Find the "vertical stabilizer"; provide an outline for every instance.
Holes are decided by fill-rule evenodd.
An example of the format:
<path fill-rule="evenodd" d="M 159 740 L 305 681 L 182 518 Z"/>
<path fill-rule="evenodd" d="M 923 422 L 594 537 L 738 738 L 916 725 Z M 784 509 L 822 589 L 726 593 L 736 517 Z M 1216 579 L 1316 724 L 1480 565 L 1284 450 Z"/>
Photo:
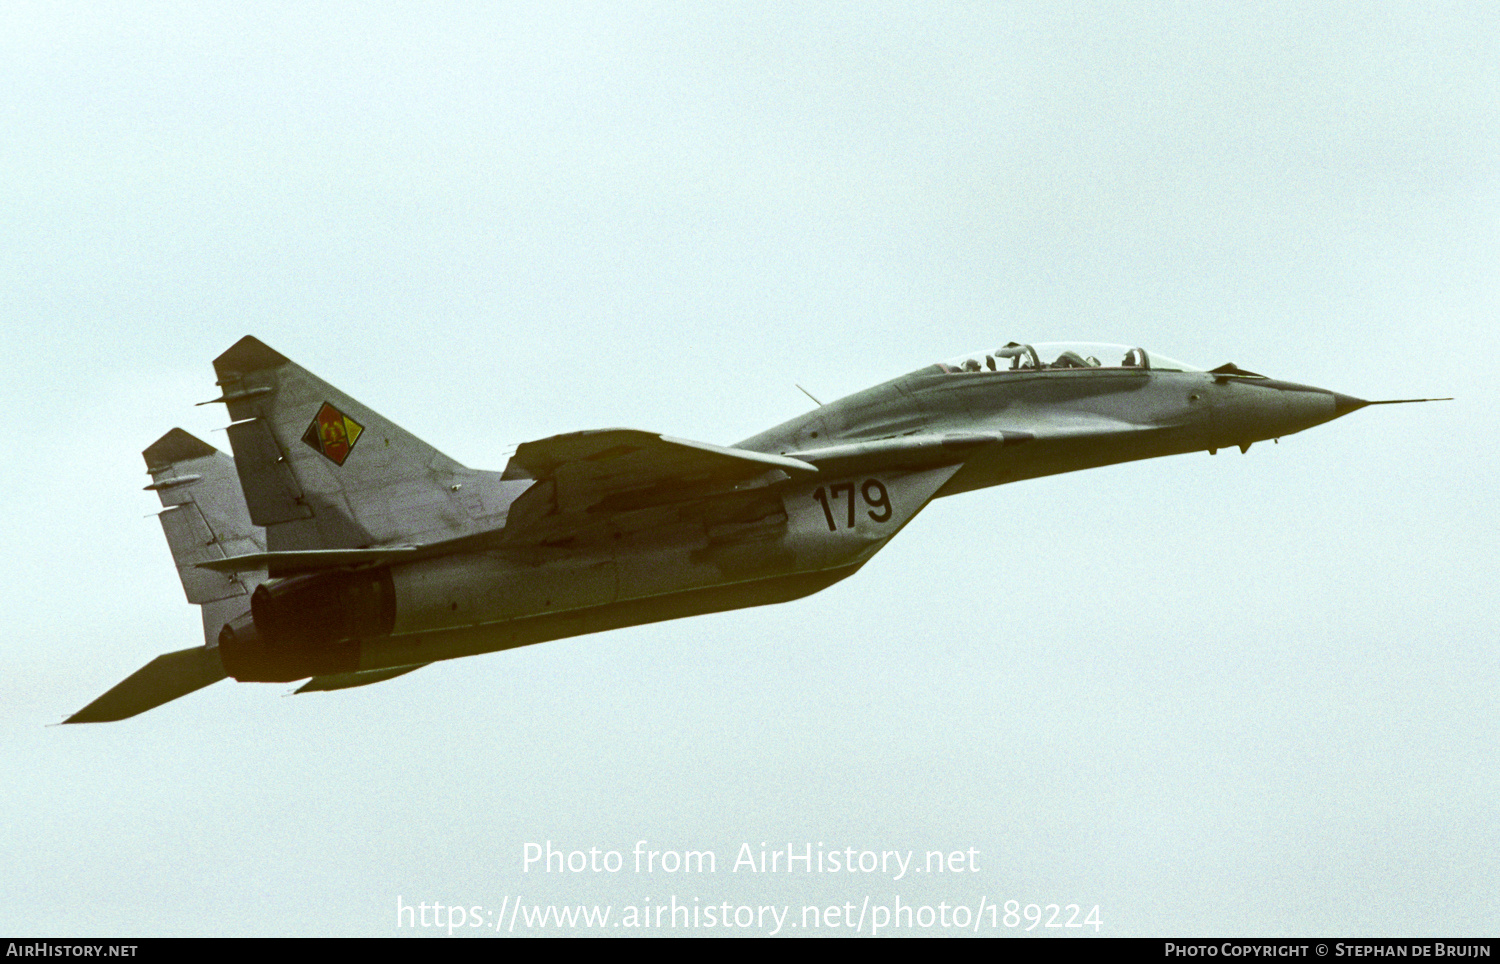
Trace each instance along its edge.
<path fill-rule="evenodd" d="M 266 529 L 269 551 L 335 549 L 436 541 L 476 531 L 473 490 L 485 487 L 484 479 L 249 335 L 216 359 L 214 364 L 232 422 L 228 431 L 251 520 Z"/>
<path fill-rule="evenodd" d="M 164 507 L 159 517 L 188 601 L 203 608 L 206 643 L 214 646 L 221 625 L 248 609 L 249 595 L 265 574 L 253 572 L 221 573 L 198 567 L 201 563 L 264 550 L 264 533 L 252 523 L 245 506 L 234 459 L 179 428 L 174 428 L 142 452 L 153 482 L 145 488 L 156 491 Z"/>
<path fill-rule="evenodd" d="M 152 481 L 146 488 L 157 493 L 164 507 L 159 518 L 188 601 L 201 607 L 206 644 L 161 655 L 63 722 L 70 723 L 110 722 L 129 718 L 217 682 L 226 676 L 218 651 L 218 635 L 224 624 L 250 610 L 250 593 L 266 577 L 264 572 L 220 573 L 198 567 L 200 563 L 264 550 L 263 533 L 252 523 L 245 506 L 233 458 L 177 427 L 142 451 Z"/>

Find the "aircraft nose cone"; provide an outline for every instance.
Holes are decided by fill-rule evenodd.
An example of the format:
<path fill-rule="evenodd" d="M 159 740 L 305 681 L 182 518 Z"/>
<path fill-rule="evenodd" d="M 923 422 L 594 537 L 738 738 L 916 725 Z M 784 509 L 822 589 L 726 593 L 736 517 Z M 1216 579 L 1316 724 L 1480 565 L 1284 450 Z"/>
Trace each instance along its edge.
<path fill-rule="evenodd" d="M 1355 397 L 1333 392 L 1335 418 L 1368 406 L 1370 402 Z"/>

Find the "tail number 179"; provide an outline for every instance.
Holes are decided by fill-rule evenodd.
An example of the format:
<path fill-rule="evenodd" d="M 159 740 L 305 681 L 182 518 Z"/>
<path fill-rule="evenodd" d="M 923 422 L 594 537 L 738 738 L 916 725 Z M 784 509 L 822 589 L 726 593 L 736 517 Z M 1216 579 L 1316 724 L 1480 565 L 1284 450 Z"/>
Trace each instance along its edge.
<path fill-rule="evenodd" d="M 856 524 L 856 510 L 855 483 L 851 481 L 825 487 L 820 486 L 811 495 L 821 505 L 830 531 L 836 531 L 838 527 L 835 512 L 835 505 L 842 497 L 846 510 L 846 528 L 853 528 Z M 865 481 L 858 487 L 869 517 L 875 523 L 884 523 L 892 518 L 892 509 L 887 490 L 881 481 L 872 478 Z"/>

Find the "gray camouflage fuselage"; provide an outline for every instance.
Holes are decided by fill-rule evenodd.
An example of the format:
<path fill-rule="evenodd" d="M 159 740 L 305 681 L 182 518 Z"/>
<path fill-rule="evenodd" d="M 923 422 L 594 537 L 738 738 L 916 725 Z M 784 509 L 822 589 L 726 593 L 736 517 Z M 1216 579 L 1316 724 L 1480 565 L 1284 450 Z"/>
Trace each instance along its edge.
<path fill-rule="evenodd" d="M 298 691 L 345 688 L 387 679 L 435 661 L 625 626 L 799 598 L 851 575 L 934 498 L 1019 480 L 1134 460 L 1238 446 L 1297 432 L 1371 403 L 1328 391 L 1266 378 L 1227 365 L 1211 372 L 1152 366 L 1140 348 L 1112 367 L 1068 350 L 1048 366 L 1031 347 L 1013 345 L 960 365 L 934 365 L 820 407 L 729 448 L 623 429 L 575 433 L 523 444 L 502 474 L 466 469 L 251 337 L 216 359 L 234 460 L 177 429 L 146 450 L 147 462 L 164 505 L 163 522 L 190 601 L 203 606 L 206 648 L 163 655 L 72 718 L 73 722 L 124 718 L 228 675 L 244 681 L 312 680 Z"/>
<path fill-rule="evenodd" d="M 903 437 L 974 439 L 957 474 L 937 493 L 938 497 L 1005 483 L 1134 460 L 1238 446 L 1289 435 L 1333 419 L 1366 403 L 1327 390 L 1265 378 L 1196 372 L 1106 368 L 1023 371 L 948 372 L 933 366 L 846 397 L 739 443 L 738 448 L 808 457 L 811 451 Z M 983 441 L 986 435 L 999 440 L 1007 435 L 1029 442 L 1025 447 Z"/>

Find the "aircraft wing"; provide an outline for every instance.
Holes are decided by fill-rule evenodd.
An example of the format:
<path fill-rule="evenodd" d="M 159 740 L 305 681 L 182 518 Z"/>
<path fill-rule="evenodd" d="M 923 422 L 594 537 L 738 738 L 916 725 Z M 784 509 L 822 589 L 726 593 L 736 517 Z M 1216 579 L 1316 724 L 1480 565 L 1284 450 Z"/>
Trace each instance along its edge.
<path fill-rule="evenodd" d="M 676 438 L 633 429 L 606 429 L 564 434 L 520 445 L 501 478 L 508 480 L 529 478 L 561 481 L 577 490 L 578 497 L 585 498 L 591 489 L 626 489 L 713 479 L 747 479 L 777 468 L 790 474 L 817 474 L 816 467 L 797 459 Z"/>
<path fill-rule="evenodd" d="M 692 441 L 632 429 L 606 429 L 561 435 L 520 445 L 501 478 L 508 481 L 531 479 L 535 482 L 512 505 L 501 540 L 507 544 L 549 542 L 571 539 L 598 528 L 606 519 L 628 513 L 709 500 L 752 500 L 756 491 L 797 476 L 814 477 L 820 470 L 804 460 Z"/>

